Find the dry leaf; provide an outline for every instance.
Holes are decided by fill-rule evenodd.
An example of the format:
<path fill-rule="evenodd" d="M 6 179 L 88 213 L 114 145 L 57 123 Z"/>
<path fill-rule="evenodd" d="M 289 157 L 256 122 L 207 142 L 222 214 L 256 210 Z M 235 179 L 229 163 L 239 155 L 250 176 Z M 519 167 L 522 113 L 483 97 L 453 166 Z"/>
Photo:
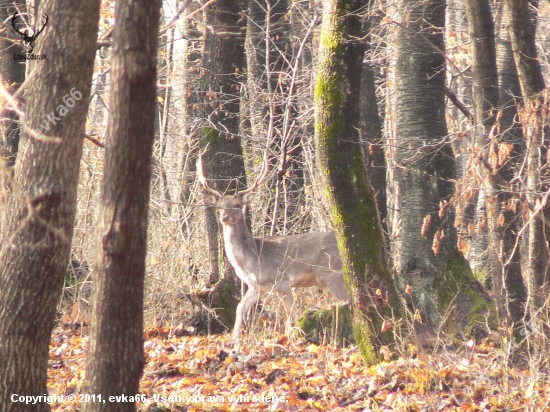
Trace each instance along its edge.
<path fill-rule="evenodd" d="M 432 216 L 428 214 L 424 217 L 423 222 L 421 229 L 421 236 L 424 237 L 425 237 L 431 225 Z"/>

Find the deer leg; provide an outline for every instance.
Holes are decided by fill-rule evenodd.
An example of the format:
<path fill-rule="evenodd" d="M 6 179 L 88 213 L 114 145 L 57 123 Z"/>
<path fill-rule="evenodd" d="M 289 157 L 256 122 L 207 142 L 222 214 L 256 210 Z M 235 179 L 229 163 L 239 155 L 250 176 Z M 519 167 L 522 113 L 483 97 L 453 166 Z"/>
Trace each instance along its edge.
<path fill-rule="evenodd" d="M 294 299 L 292 293 L 292 288 L 288 285 L 278 290 L 282 294 L 283 302 L 287 315 L 287 319 L 285 327 L 285 333 L 290 336 L 291 327 L 294 321 L 296 315 L 297 309 L 294 303 Z"/>
<path fill-rule="evenodd" d="M 347 289 L 344 281 L 342 272 L 334 272 L 332 271 L 328 273 L 317 277 L 318 282 L 323 289 L 330 293 L 332 297 L 336 300 L 343 301 L 348 300 Z"/>
<path fill-rule="evenodd" d="M 249 286 L 248 290 L 237 307 L 236 313 L 236 317 L 234 329 L 232 335 L 232 340 L 236 341 L 239 339 L 244 319 L 253 305 L 257 302 L 260 296 L 259 290 L 253 287 Z"/>

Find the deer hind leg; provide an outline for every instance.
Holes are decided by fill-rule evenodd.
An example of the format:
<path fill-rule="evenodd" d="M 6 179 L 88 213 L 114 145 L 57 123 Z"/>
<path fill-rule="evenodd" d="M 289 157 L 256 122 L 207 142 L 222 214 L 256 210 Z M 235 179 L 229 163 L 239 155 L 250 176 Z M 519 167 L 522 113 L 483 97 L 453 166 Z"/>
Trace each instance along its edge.
<path fill-rule="evenodd" d="M 337 300 L 342 301 L 348 300 L 348 297 L 345 283 L 344 281 L 342 272 L 338 271 L 331 271 L 331 272 L 318 276 L 317 279 L 321 287 L 325 290 L 330 293 L 333 298 Z"/>
<path fill-rule="evenodd" d="M 245 316 L 249 313 L 249 311 L 252 307 L 259 300 L 260 294 L 259 290 L 251 286 L 249 286 L 248 290 L 237 307 L 236 314 L 236 318 L 234 328 L 232 335 L 232 341 L 238 341 L 241 331 Z"/>

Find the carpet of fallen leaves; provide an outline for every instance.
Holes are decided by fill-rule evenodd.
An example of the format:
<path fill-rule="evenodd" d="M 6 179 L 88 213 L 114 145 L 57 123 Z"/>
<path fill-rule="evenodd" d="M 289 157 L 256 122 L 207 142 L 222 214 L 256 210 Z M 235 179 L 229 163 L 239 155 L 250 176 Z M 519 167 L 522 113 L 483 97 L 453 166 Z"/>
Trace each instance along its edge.
<path fill-rule="evenodd" d="M 331 346 L 319 346 L 305 342 L 290 342 L 284 335 L 276 335 L 250 343 L 244 343 L 238 348 L 231 346 L 228 335 L 205 337 L 172 337 L 169 330 L 155 329 L 146 331 L 145 342 L 146 364 L 137 405 L 139 411 L 238 411 L 257 410 L 280 411 L 494 411 L 550 411 L 550 388 L 544 376 L 534 377 L 530 371 L 503 366 L 505 354 L 499 349 L 482 345 L 466 345 L 462 351 L 433 354 L 418 353 L 412 357 L 393 360 L 369 367 L 364 367 L 356 347 L 341 349 Z M 50 395 L 64 395 L 62 401 L 51 404 L 53 411 L 79 411 L 87 397 L 81 392 L 85 379 L 86 349 L 89 341 L 85 328 L 76 330 L 60 327 L 55 330 L 51 345 L 48 383 Z"/>

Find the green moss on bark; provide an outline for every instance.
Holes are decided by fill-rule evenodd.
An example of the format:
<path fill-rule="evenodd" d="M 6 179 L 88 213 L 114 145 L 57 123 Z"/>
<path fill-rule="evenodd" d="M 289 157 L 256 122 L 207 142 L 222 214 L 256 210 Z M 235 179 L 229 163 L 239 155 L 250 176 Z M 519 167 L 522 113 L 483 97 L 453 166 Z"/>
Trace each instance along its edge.
<path fill-rule="evenodd" d="M 316 122 L 315 127 L 319 164 L 325 191 L 330 204 L 342 262 L 342 268 L 349 295 L 356 342 L 365 362 L 370 365 L 378 361 L 377 345 L 391 344 L 393 337 L 389 332 L 387 342 L 379 332 L 383 321 L 392 316 L 389 302 L 398 304 L 394 309 L 397 313 L 399 304 L 393 297 L 395 290 L 387 259 L 384 240 L 376 206 L 374 193 L 367 180 L 358 132 L 359 118 L 359 93 L 361 81 L 361 72 L 364 49 L 361 43 L 348 40 L 365 35 L 356 12 L 366 5 L 367 1 L 351 1 L 335 0 L 325 4 L 320 42 L 319 67 L 315 93 Z M 376 294 L 384 287 L 384 299 L 379 299 Z M 371 287 L 374 281 L 380 286 Z"/>
<path fill-rule="evenodd" d="M 235 310 L 235 297 L 240 294 L 240 289 L 234 279 L 230 278 L 220 281 L 222 282 L 217 292 L 219 295 L 219 305 L 216 311 L 218 321 L 223 325 L 234 325 L 236 315 Z"/>
<path fill-rule="evenodd" d="M 347 343 L 354 343 L 355 341 L 353 325 L 349 306 L 341 306 L 328 309 L 307 309 L 299 318 L 297 325 L 306 335 L 306 339 L 317 344 L 325 343 L 332 343 L 336 342 L 339 346 L 343 346 Z"/>
<path fill-rule="evenodd" d="M 437 302 L 440 313 L 448 315 L 443 329 L 448 333 L 455 336 L 459 333 L 463 333 L 465 337 L 472 337 L 478 339 L 486 335 L 488 331 L 487 327 L 494 330 L 497 326 L 497 313 L 495 304 L 473 274 L 467 262 L 459 252 L 454 252 L 449 255 L 444 266 L 437 273 L 433 283 L 434 288 L 437 292 Z"/>
<path fill-rule="evenodd" d="M 211 127 L 203 127 L 202 132 L 206 144 L 217 144 L 220 140 L 220 136 L 219 131 Z"/>

